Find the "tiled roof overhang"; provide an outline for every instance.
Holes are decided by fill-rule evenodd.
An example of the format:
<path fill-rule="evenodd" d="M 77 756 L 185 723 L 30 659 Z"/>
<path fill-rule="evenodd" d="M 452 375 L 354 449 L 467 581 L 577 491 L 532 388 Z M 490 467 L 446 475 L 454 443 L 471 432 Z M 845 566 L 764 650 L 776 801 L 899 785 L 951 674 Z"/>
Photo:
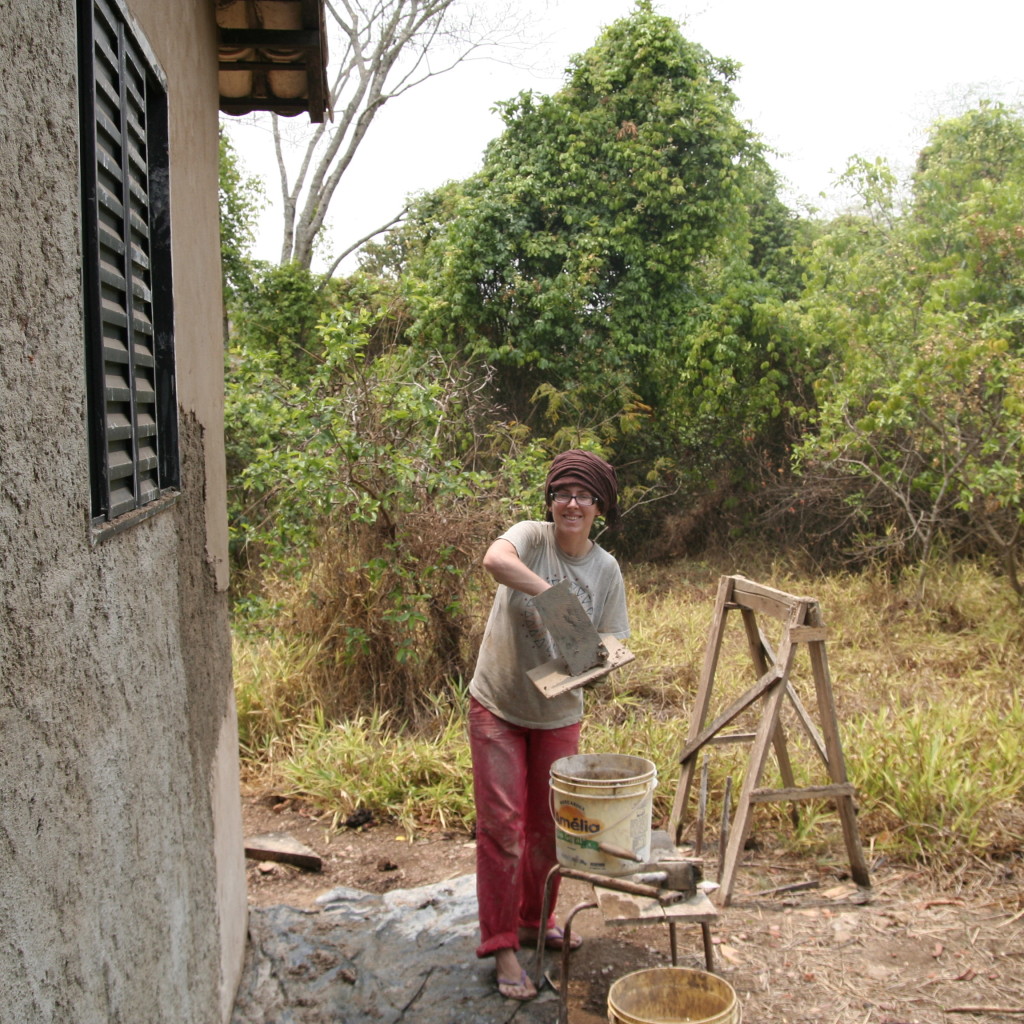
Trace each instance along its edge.
<path fill-rule="evenodd" d="M 270 111 L 289 116 L 308 113 L 311 121 L 319 123 L 332 116 L 327 79 L 327 42 L 323 0 L 215 0 L 218 30 L 220 110 L 226 114 L 239 115 L 257 111 Z"/>

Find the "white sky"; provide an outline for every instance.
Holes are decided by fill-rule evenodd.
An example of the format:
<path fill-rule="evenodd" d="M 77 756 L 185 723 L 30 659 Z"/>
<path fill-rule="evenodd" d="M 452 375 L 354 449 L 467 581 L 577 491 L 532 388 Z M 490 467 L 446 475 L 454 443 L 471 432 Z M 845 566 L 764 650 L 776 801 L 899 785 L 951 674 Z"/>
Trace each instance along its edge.
<path fill-rule="evenodd" d="M 896 166 L 910 167 L 934 117 L 958 112 L 967 93 L 1024 101 L 1024 4 L 1017 0 L 861 0 L 853 5 L 825 0 L 655 0 L 655 11 L 678 20 L 684 34 L 718 57 L 737 60 L 742 66 L 734 89 L 739 98 L 738 114 L 781 155 L 773 162 L 789 184 L 788 201 L 828 207 L 819 194 L 834 194 L 832 183 L 851 155 L 888 157 Z M 490 107 L 526 88 L 545 94 L 560 88 L 568 58 L 592 45 L 603 27 L 633 10 L 633 0 L 519 0 L 517 7 L 530 15 L 525 39 L 535 71 L 489 60 L 473 60 L 388 104 L 377 117 L 331 206 L 327 247 L 337 253 L 399 212 L 407 195 L 466 177 L 479 169 L 486 144 L 501 132 L 501 121 Z M 227 118 L 246 171 L 264 176 L 270 197 L 278 189 L 275 158 L 267 129 Z M 273 209 L 264 218 L 255 255 L 276 260 L 281 232 Z"/>

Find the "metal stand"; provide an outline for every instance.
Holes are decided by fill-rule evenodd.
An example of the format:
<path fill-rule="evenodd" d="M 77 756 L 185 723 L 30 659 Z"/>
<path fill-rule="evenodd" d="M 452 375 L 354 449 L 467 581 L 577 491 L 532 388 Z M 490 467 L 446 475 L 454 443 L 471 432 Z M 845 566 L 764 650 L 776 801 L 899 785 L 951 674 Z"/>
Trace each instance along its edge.
<path fill-rule="evenodd" d="M 667 905 L 652 897 L 639 895 L 634 891 L 637 887 L 624 880 L 608 877 L 599 881 L 587 879 L 594 885 L 596 900 L 581 902 L 572 908 L 564 922 L 559 993 L 560 997 L 557 1024 L 568 1024 L 568 998 L 572 929 L 572 922 L 579 912 L 589 909 L 600 909 L 607 924 L 616 925 L 667 924 L 669 929 L 671 962 L 674 967 L 678 965 L 677 925 L 681 923 L 699 923 L 701 928 L 705 962 L 708 972 L 714 972 L 714 958 L 710 922 L 717 917 L 717 911 L 702 891 L 688 898 Z M 556 864 L 547 875 L 543 894 L 539 932 L 533 967 L 532 979 L 538 990 L 544 981 L 545 929 L 551 907 L 551 891 L 555 877 L 579 877 L 579 873 Z"/>

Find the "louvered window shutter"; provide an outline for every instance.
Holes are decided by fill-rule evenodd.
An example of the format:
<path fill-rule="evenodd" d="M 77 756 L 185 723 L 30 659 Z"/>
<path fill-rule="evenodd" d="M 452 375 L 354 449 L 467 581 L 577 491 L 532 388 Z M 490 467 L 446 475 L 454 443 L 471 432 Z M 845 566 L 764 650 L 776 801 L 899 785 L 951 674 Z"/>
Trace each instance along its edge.
<path fill-rule="evenodd" d="M 116 0 L 84 0 L 79 6 L 82 120 L 84 269 L 93 522 L 97 526 L 149 505 L 179 485 L 168 203 L 169 180 L 166 93 L 163 77 L 138 30 Z"/>

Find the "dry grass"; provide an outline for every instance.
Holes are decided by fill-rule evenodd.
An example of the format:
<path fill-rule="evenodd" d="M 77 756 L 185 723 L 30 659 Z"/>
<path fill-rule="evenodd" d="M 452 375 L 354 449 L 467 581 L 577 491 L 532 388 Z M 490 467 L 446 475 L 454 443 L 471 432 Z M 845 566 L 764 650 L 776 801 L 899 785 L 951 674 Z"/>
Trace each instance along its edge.
<path fill-rule="evenodd" d="M 785 563 L 760 561 L 747 553 L 659 566 L 630 566 L 626 572 L 635 661 L 589 691 L 582 746 L 587 750 L 643 753 L 659 765 L 656 816 L 666 818 L 678 774 L 677 754 L 685 741 L 720 575 L 738 573 L 782 590 L 817 599 L 830 634 L 827 650 L 848 774 L 857 787 L 862 839 L 872 856 L 948 865 L 959 858 L 998 859 L 1019 855 L 1024 844 L 1024 720 L 1019 683 L 1024 669 L 1024 620 L 1008 586 L 983 567 L 965 564 L 933 571 L 931 587 L 920 605 L 911 600 L 916 579 L 895 583 L 880 575 L 810 576 Z M 286 767 L 294 792 L 349 794 L 352 807 L 377 789 L 377 779 L 394 772 L 395 750 L 408 743 L 434 743 L 440 764 L 464 765 L 464 733 L 449 718 L 463 714 L 463 681 L 439 678 L 441 667 L 424 633 L 422 659 L 410 668 L 408 685 L 434 697 L 420 703 L 416 728 L 385 699 L 388 761 L 382 760 L 380 738 L 333 722 L 301 669 L 289 665 L 308 657 L 330 667 L 319 647 L 278 636 L 239 641 L 238 671 L 242 733 L 254 768 Z M 792 850 L 827 857 L 842 845 L 830 806 L 807 803 L 795 828 L 781 804 L 757 808 L 754 832 L 781 836 Z M 423 817 L 424 802 L 441 801 L 433 818 L 472 827 L 468 771 L 461 787 L 452 774 L 438 771 L 389 802 L 390 813 L 408 822 Z M 742 629 L 730 622 L 718 667 L 712 716 L 751 684 L 754 675 Z M 746 761 L 745 745 L 717 747 L 710 766 L 709 822 L 729 776 L 737 793 Z M 798 785 L 824 781 L 821 768 L 786 716 Z M 478 632 L 490 594 L 483 589 L 465 605 L 464 651 Z M 797 659 L 793 682 L 808 704 L 809 666 L 803 653 Z M 392 654 L 399 634 L 383 632 L 373 638 L 374 656 Z M 346 777 L 327 781 L 334 742 L 345 745 L 345 756 L 332 759 Z M 348 610 L 331 610 L 330 621 L 345 622 Z M 363 755 L 354 758 L 350 750 L 363 744 Z M 430 677 L 416 674 L 425 665 Z"/>
<path fill-rule="evenodd" d="M 583 738 L 589 749 L 650 751 L 662 779 L 656 809 L 667 816 L 678 772 L 675 757 L 685 741 L 720 575 L 738 573 L 787 592 L 817 599 L 830 634 L 827 651 L 848 775 L 858 789 L 862 828 L 873 847 L 904 859 L 1005 856 L 1021 849 L 1024 827 L 1024 714 L 1019 683 L 1024 669 L 1024 624 L 1010 587 L 975 565 L 949 566 L 936 575 L 922 605 L 912 604 L 913 578 L 903 586 L 872 574 L 811 578 L 779 563 L 751 568 L 723 560 L 633 570 L 628 574 L 635 663 L 613 676 L 604 693 L 594 692 Z M 728 619 L 708 721 L 749 687 L 756 677 L 738 617 Z M 794 832 L 783 807 L 759 808 L 754 820 L 789 833 L 794 844 L 807 850 L 824 849 L 836 841 L 829 807 L 807 803 L 801 809 L 801 825 Z M 742 744 L 716 748 L 710 763 L 711 795 L 720 801 L 729 776 L 737 793 L 749 750 Z M 788 705 L 783 719 L 790 741 L 798 785 L 827 781 Z M 809 708 L 815 707 L 809 662 L 799 654 L 793 682 Z M 757 723 L 757 705 L 732 727 L 751 732 Z M 761 784 L 781 785 L 777 775 Z"/>
<path fill-rule="evenodd" d="M 396 522 L 382 517 L 366 523 L 342 519 L 322 534 L 310 569 L 297 579 L 265 577 L 265 604 L 274 612 L 236 637 L 236 667 L 243 710 L 243 744 L 254 753 L 293 739 L 296 725 L 320 717 L 333 723 L 385 711 L 406 727 L 432 729 L 435 701 L 448 693 L 470 674 L 482 629 L 479 557 L 476 535 L 481 529 L 496 528 L 488 519 L 497 509 L 469 501 L 441 509 L 424 500 L 422 510 L 403 513 Z"/>

